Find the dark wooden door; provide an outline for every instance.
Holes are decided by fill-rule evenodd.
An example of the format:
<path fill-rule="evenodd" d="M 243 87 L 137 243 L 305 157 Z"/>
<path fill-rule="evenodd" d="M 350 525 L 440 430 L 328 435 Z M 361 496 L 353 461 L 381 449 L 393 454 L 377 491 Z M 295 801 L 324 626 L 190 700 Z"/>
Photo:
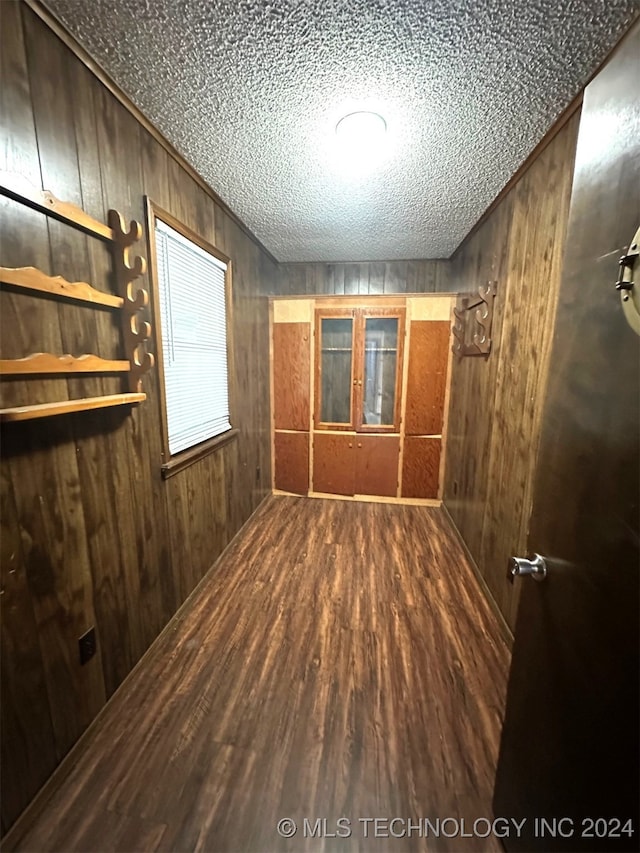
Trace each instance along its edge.
<path fill-rule="evenodd" d="M 640 106 L 637 89 L 640 29 L 637 24 L 586 91 L 579 137 L 564 268 L 552 353 L 552 367 L 544 413 L 529 548 L 548 558 L 548 578 L 540 583 L 521 576 L 522 590 L 494 798 L 494 814 L 527 820 L 521 837 L 505 839 L 507 850 L 640 850 L 638 818 L 639 645 L 638 616 L 640 554 L 638 545 L 640 340 L 624 321 L 619 295 L 614 291 L 618 257 L 640 223 Z"/>

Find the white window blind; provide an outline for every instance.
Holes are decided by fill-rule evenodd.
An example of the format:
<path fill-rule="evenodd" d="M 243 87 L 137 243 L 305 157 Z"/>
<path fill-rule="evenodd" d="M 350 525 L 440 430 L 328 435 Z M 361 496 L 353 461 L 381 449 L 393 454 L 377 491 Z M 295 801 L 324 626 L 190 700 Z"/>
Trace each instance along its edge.
<path fill-rule="evenodd" d="M 164 371 L 164 377 L 170 454 L 175 454 L 230 429 L 226 327 L 226 295 L 225 282 L 227 265 L 157 218 L 155 231 Z"/>

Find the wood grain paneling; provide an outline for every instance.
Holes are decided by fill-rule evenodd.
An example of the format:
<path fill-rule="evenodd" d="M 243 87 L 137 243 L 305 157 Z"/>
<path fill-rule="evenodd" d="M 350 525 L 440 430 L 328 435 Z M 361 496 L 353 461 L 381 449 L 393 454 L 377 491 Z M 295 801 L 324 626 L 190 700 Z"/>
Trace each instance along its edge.
<path fill-rule="evenodd" d="M 405 436 L 403 448 L 402 483 L 401 497 L 424 498 L 438 498 L 441 446 L 442 442 L 440 438 L 431 438 L 411 436 Z"/>
<path fill-rule="evenodd" d="M 298 263 L 280 264 L 278 272 L 278 295 L 351 295 L 447 292 L 453 289 L 450 285 L 449 262 L 445 260 L 416 260 L 414 261 L 364 262 L 356 264 L 330 263 Z"/>
<path fill-rule="evenodd" d="M 508 583 L 506 569 L 509 555 L 525 554 L 540 427 L 541 405 L 550 368 L 549 357 L 565 239 L 579 116 L 577 112 L 545 149 L 473 237 L 461 247 L 452 262 L 452 278 L 458 291 L 471 292 L 490 279 L 498 281 L 493 328 L 493 348 L 488 358 L 453 358 L 444 501 L 510 628 L 514 628 L 519 586 Z"/>
<path fill-rule="evenodd" d="M 396 436 L 370 435 L 372 436 L 358 435 L 356 442 L 356 471 L 355 490 L 357 494 L 387 496 L 395 497 L 397 494 L 400 438 Z"/>
<path fill-rule="evenodd" d="M 310 337 L 311 328 L 309 323 L 274 323 L 272 328 L 273 340 L 273 393 L 275 429 L 296 430 L 308 430 L 310 425 L 310 354 L 311 350 Z"/>
<path fill-rule="evenodd" d="M 456 536 L 441 509 L 273 497 L 266 501 L 106 709 L 89 736 L 82 741 L 36 813 L 19 822 L 3 850 L 206 850 L 211 851 L 372 850 L 405 852 L 432 849 L 423 837 L 364 838 L 361 817 L 466 820 L 491 816 L 490 801 L 510 655 Z M 340 816 L 352 820 L 353 836 L 329 844 L 303 835 L 303 818 L 324 817 L 331 832 Z M 439 838 L 433 850 L 499 852 L 500 840 L 457 835 Z M 277 822 L 287 816 L 300 826 L 294 843 L 277 835 Z"/>
<path fill-rule="evenodd" d="M 340 435 L 323 432 L 314 432 L 313 437 L 313 491 L 330 494 L 345 495 L 353 495 L 355 491 L 355 472 L 356 468 L 355 449 L 356 435 Z"/>
<path fill-rule="evenodd" d="M 7 467 L 1 471 L 0 516 L 3 525 L 0 540 L 1 599 L 0 646 L 2 674 L 2 701 L 0 705 L 0 730 L 2 761 L 0 766 L 3 802 L 7 813 L 17 815 L 33 795 L 34 789 L 44 783 L 56 761 L 54 734 L 49 705 L 41 700 L 46 694 L 45 670 L 39 646 L 31 639 L 37 635 L 37 626 L 25 568 L 23 548 L 13 490 L 13 486 Z M 34 767 L 33 773 L 16 772 L 16 768 Z"/>
<path fill-rule="evenodd" d="M 274 432 L 274 486 L 278 489 L 304 495 L 309 491 L 309 432 L 291 433 Z"/>
<path fill-rule="evenodd" d="M 412 321 L 410 328 L 406 400 L 405 435 L 437 435 L 442 434 L 449 354 L 449 343 L 451 334 L 449 321 Z"/>
<path fill-rule="evenodd" d="M 161 478 L 161 434 L 157 374 L 144 377 L 147 401 L 134 410 L 85 412 L 3 427 L 2 526 L 4 592 L 2 603 L 2 823 L 9 826 L 214 562 L 216 558 L 270 490 L 268 297 L 277 291 L 277 265 L 92 74 L 25 4 L 0 2 L 3 142 L 0 148 L 0 169 L 24 175 L 30 182 L 82 207 L 90 216 L 105 223 L 110 206 L 120 210 L 126 218 L 144 221 L 143 198 L 146 194 L 232 259 L 234 282 L 234 352 L 231 361 L 239 390 L 233 411 L 239 438 L 165 481 Z M 0 294 L 1 358 L 17 358 L 38 350 L 77 355 L 90 351 L 109 359 L 122 358 L 120 332 L 111 312 L 3 290 Z M 110 254 L 105 244 L 2 196 L 0 200 L 0 265 L 36 266 L 48 274 L 86 282 L 113 293 Z M 3 405 L 18 405 L 123 391 L 119 377 L 17 378 L 2 383 Z M 97 656 L 80 668 L 77 639 L 91 624 L 97 627 Z"/>

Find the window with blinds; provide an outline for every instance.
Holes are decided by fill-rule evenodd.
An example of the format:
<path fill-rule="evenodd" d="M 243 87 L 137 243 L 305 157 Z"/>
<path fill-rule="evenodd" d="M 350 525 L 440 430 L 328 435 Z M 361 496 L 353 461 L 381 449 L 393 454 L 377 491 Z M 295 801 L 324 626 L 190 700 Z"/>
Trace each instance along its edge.
<path fill-rule="evenodd" d="M 155 216 L 156 267 L 162 346 L 162 358 L 169 451 L 172 456 L 231 429 L 229 407 L 227 348 L 226 287 L 227 264 Z"/>

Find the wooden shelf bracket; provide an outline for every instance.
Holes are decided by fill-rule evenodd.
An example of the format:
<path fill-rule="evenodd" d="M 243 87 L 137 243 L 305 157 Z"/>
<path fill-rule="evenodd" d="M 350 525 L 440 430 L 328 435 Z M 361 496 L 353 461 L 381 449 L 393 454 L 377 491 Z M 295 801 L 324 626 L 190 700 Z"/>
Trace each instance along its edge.
<path fill-rule="evenodd" d="M 458 304 L 454 309 L 454 323 L 452 329 L 454 340 L 452 348 L 454 354 L 461 357 L 468 356 L 488 356 L 491 350 L 492 340 L 491 336 L 494 308 L 494 301 L 497 289 L 497 281 L 490 281 L 484 286 L 479 286 L 477 295 L 466 295 L 459 297 Z"/>

